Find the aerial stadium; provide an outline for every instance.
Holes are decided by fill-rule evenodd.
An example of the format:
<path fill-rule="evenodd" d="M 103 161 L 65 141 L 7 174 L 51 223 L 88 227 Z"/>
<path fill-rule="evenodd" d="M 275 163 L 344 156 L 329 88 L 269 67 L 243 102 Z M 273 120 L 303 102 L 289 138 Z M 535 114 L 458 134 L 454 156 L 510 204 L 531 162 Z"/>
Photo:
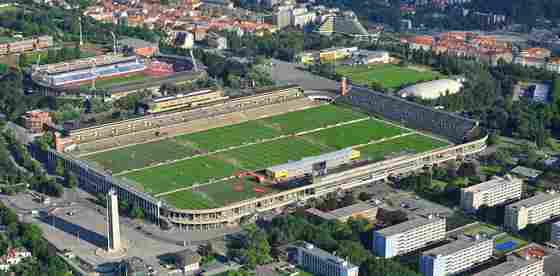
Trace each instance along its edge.
<path fill-rule="evenodd" d="M 177 56 L 159 55 L 149 58 L 137 56 L 127 56 L 116 54 L 108 54 L 99 56 L 43 65 L 33 65 L 29 73 L 37 91 L 47 94 L 56 95 L 78 93 L 89 90 L 99 90 L 107 92 L 113 98 L 118 98 L 143 89 L 153 90 L 160 87 L 162 83 L 178 83 L 194 80 L 203 76 L 205 72 L 194 70 L 194 65 L 190 58 Z"/>
<path fill-rule="evenodd" d="M 290 85 L 253 91 L 251 95 L 225 98 L 220 91 L 208 90 L 193 92 L 193 101 L 178 101 L 185 107 L 168 110 L 154 109 L 143 117 L 70 131 L 56 139 L 56 150 L 49 150 L 48 167 L 53 171 L 60 162 L 78 177 L 80 185 L 93 193 L 107 192 L 110 188 L 118 191 L 119 198 L 143 209 L 146 217 L 167 229 L 178 231 L 202 231 L 234 226 L 253 220 L 262 212 L 295 206 L 311 199 L 392 178 L 453 160 L 460 161 L 483 150 L 486 146 L 486 138 L 475 121 L 364 88 L 344 85 L 332 103 L 311 100 L 299 86 Z M 162 99 L 175 103 L 177 99 Z"/>

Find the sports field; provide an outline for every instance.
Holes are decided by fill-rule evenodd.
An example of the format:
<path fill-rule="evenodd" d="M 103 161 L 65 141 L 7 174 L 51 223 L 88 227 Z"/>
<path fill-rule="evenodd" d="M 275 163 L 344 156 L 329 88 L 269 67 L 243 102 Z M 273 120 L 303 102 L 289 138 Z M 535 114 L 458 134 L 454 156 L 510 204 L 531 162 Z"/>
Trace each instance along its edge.
<path fill-rule="evenodd" d="M 99 164 L 136 184 L 138 188 L 149 194 L 158 197 L 179 208 L 194 209 L 216 207 L 251 198 L 262 196 L 283 190 L 271 182 L 257 183 L 250 176 L 240 179 L 232 176 L 241 171 L 257 171 L 272 166 L 353 146 L 362 152 L 363 157 L 377 160 L 393 153 L 408 152 L 420 152 L 436 148 L 448 144 L 435 139 L 377 119 L 369 118 L 364 114 L 334 105 L 327 105 L 197 133 L 188 134 L 150 143 L 142 144 L 86 156 L 87 160 Z"/>
<path fill-rule="evenodd" d="M 365 114 L 332 105 L 326 105 L 318 107 L 302 110 L 272 117 L 214 129 L 196 133 L 188 134 L 144 144 L 135 145 L 128 147 L 86 156 L 84 159 L 94 162 L 101 166 L 110 170 L 115 173 L 142 168 L 157 163 L 189 157 L 194 153 L 211 152 L 260 141 L 307 130 L 312 130 L 324 126 L 351 121 L 367 117 Z"/>
<path fill-rule="evenodd" d="M 421 81 L 428 81 L 436 79 L 440 74 L 436 72 L 428 70 L 422 71 L 415 68 L 403 67 L 398 65 L 388 64 L 382 64 L 378 65 L 340 66 L 335 71 L 340 75 L 348 77 L 353 83 L 361 85 L 368 85 L 372 82 L 376 82 L 385 88 L 396 89 L 404 85 L 412 84 Z"/>
<path fill-rule="evenodd" d="M 120 76 L 104 79 L 100 79 L 95 81 L 95 86 L 97 89 L 110 87 L 111 86 L 138 81 L 149 81 L 150 77 L 147 75 L 143 73 L 135 73 L 133 74 Z M 92 84 L 93 83 L 90 82 L 79 85 L 82 86 L 88 87 L 92 85 Z"/>

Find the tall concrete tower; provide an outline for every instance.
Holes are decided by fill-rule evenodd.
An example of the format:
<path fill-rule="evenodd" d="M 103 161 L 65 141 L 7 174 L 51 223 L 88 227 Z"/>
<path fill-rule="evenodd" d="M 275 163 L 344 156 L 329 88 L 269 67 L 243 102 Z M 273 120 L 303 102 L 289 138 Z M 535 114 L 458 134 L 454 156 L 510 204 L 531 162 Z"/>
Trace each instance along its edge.
<path fill-rule="evenodd" d="M 107 197 L 107 250 L 109 252 L 113 252 L 121 250 L 121 242 L 119 222 L 118 204 L 118 200 L 117 195 L 115 190 L 112 189 L 108 192 Z"/>

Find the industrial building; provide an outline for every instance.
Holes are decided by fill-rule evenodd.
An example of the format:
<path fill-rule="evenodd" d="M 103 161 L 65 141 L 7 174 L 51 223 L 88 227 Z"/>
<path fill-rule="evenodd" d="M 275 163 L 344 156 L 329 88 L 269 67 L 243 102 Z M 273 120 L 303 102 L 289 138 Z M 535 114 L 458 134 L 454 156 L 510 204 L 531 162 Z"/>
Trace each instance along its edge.
<path fill-rule="evenodd" d="M 431 243 L 443 240 L 445 237 L 446 219 L 432 215 L 425 217 L 420 217 L 373 232 L 374 251 L 377 255 L 384 258 L 390 258 L 420 249 Z"/>
<path fill-rule="evenodd" d="M 359 158 L 360 156 L 360 152 L 351 148 L 347 148 L 345 149 L 316 156 L 304 158 L 298 161 L 291 162 L 267 168 L 266 171 L 267 176 L 275 180 L 279 180 L 297 177 L 301 177 L 305 175 L 325 175 L 329 169 L 335 168 L 348 163 Z"/>
<path fill-rule="evenodd" d="M 333 47 L 331 48 L 324 49 L 317 51 L 308 51 L 301 53 L 296 56 L 296 60 L 298 63 L 307 65 L 322 62 L 329 62 L 349 58 L 355 53 L 359 51 L 358 47 Z"/>
<path fill-rule="evenodd" d="M 358 276 L 359 267 L 348 262 L 348 261 L 327 252 L 309 243 L 306 243 L 302 246 L 297 247 L 297 262 L 299 266 L 315 275 L 332 276 Z"/>
<path fill-rule="evenodd" d="M 485 261 L 491 258 L 493 251 L 493 239 L 460 237 L 459 239 L 445 245 L 423 252 L 420 261 L 420 270 L 424 276 L 443 276 L 455 274 L 465 271 L 472 267 Z"/>
<path fill-rule="evenodd" d="M 490 180 L 476 185 L 461 189 L 461 207 L 465 210 L 472 212 L 476 211 L 482 206 L 492 207 L 508 201 L 521 198 L 523 185 L 523 180 L 506 175 L 504 178 L 495 176 Z"/>
<path fill-rule="evenodd" d="M 361 218 L 369 220 L 375 220 L 377 215 L 378 209 L 377 207 L 367 203 L 362 202 L 345 207 L 333 210 L 329 212 L 324 212 L 315 208 L 310 208 L 306 210 L 306 213 L 324 220 L 336 220 L 344 223 L 351 218 Z"/>
<path fill-rule="evenodd" d="M 538 194 L 530 198 L 508 205 L 505 210 L 505 217 L 504 222 L 505 226 L 515 231 L 522 230 L 530 224 L 539 224 L 556 216 L 560 215 L 560 193 L 553 191 Z"/>
<path fill-rule="evenodd" d="M 459 92 L 463 87 L 462 83 L 456 80 L 448 79 L 440 79 L 421 83 L 410 86 L 403 89 L 398 92 L 399 95 L 404 98 L 412 96 L 424 99 L 436 99 L 442 96 L 455 94 Z"/>

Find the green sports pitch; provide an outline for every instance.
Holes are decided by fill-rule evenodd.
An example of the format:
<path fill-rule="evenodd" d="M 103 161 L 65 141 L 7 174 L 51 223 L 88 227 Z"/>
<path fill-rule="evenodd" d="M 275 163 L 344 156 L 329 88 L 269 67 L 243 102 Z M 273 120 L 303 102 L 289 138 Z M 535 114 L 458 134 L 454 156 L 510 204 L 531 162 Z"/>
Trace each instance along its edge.
<path fill-rule="evenodd" d="M 237 172 L 246 171 L 258 171 L 271 166 L 352 146 L 362 152 L 362 159 L 377 160 L 392 154 L 420 152 L 448 145 L 448 143 L 378 119 L 371 118 L 360 112 L 334 105 L 322 106 L 206 131 L 179 136 L 145 144 L 141 144 L 87 156 L 87 160 L 101 165 L 105 168 L 117 172 L 116 176 L 125 178 L 147 193 L 164 200 L 177 208 L 192 209 L 219 207 L 239 201 L 269 194 L 283 190 L 270 182 L 256 183 L 252 177 L 239 178 L 235 177 Z"/>
<path fill-rule="evenodd" d="M 404 85 L 408 85 L 423 81 L 427 81 L 434 80 L 442 75 L 433 71 L 410 67 L 406 67 L 390 64 L 380 64 L 378 65 L 341 66 L 336 69 L 337 74 L 349 78 L 353 83 L 366 86 L 373 82 L 379 83 L 383 88 L 392 89 L 397 89 Z"/>

